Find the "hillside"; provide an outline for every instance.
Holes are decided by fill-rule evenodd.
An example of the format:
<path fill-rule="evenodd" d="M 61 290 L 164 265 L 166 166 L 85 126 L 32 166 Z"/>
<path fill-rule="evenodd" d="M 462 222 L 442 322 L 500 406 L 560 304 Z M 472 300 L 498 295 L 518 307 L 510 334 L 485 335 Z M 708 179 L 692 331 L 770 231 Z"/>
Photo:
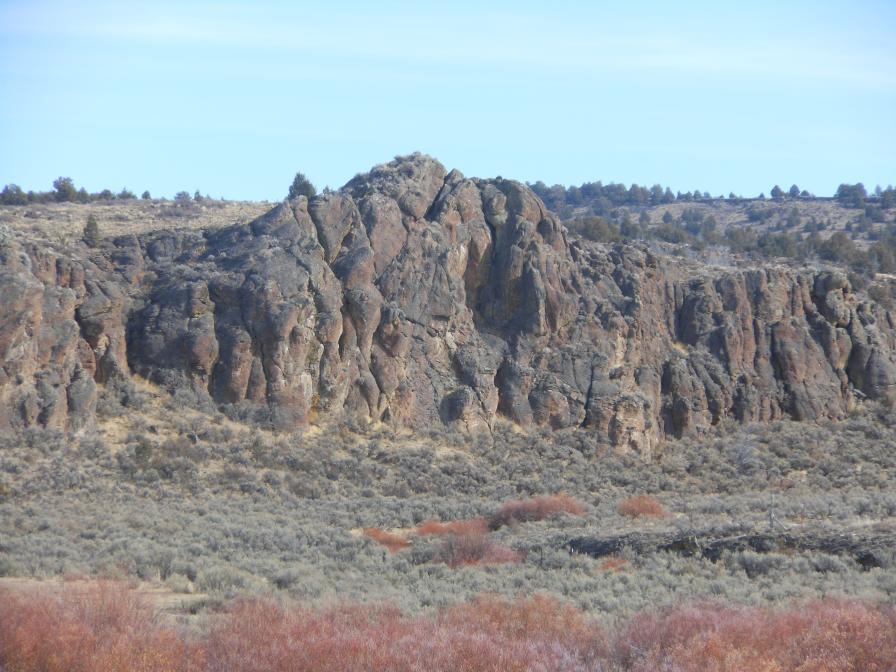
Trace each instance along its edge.
<path fill-rule="evenodd" d="M 651 227 L 673 223 L 681 225 L 693 235 L 709 232 L 705 226 L 702 231 L 696 226 L 702 219 L 712 217 L 711 232 L 718 234 L 717 243 L 726 244 L 726 233 L 738 229 L 751 229 L 757 233 L 784 232 L 798 237 L 817 233 L 824 239 L 838 231 L 845 232 L 859 247 L 878 239 L 890 230 L 896 207 L 896 191 L 892 186 L 869 193 L 862 184 L 842 184 L 834 197 L 819 197 L 798 189 L 795 184 L 788 192 L 773 190 L 773 197 L 743 198 L 732 193 L 727 197 L 714 197 L 698 191 L 674 194 L 657 185 L 649 189 L 635 185 L 586 183 L 578 187 L 547 186 L 539 182 L 528 186 L 564 221 L 574 221 L 590 217 L 603 217 L 620 225 L 626 218 L 640 226 L 639 234 L 649 236 Z"/>
<path fill-rule="evenodd" d="M 185 229 L 210 230 L 253 220 L 268 211 L 275 204 L 263 202 L 228 201 L 205 199 L 201 202 L 185 201 L 129 199 L 101 201 L 90 203 L 64 202 L 43 202 L 21 205 L 0 205 L 0 225 L 33 239 L 43 239 L 64 247 L 78 245 L 87 219 L 92 213 L 98 221 L 101 235 L 109 238 L 143 234 L 164 229 Z"/>
<path fill-rule="evenodd" d="M 710 260 L 714 263 L 741 263 L 748 260 L 761 263 L 785 263 L 795 265 L 834 263 L 846 270 L 857 287 L 866 288 L 879 300 L 891 307 L 894 296 L 893 275 L 896 271 L 896 230 L 892 192 L 889 188 L 881 197 L 868 198 L 858 197 L 854 203 L 841 199 L 811 197 L 767 199 L 680 199 L 673 202 L 655 204 L 629 203 L 614 208 L 602 202 L 598 205 L 578 207 L 560 206 L 565 215 L 564 224 L 570 231 L 587 239 L 607 243 L 641 240 L 670 247 L 679 255 Z"/>
<path fill-rule="evenodd" d="M 0 435 L 0 577 L 106 577 L 147 582 L 167 589 L 165 610 L 195 628 L 240 594 L 271 596 L 317 606 L 343 602 L 392 603 L 415 614 L 491 591 L 509 597 L 545 591 L 607 621 L 641 610 L 702 599 L 755 606 L 839 595 L 891 602 L 896 596 L 896 415 L 873 404 L 864 404 L 845 420 L 720 426 L 704 437 L 668 441 L 652 459 L 612 451 L 596 434 L 578 430 L 522 432 L 507 421 L 498 421 L 491 433 L 454 433 L 440 427 L 417 431 L 331 429 L 273 433 L 232 422 L 219 413 L 186 409 L 183 394 L 174 397 L 138 378 L 123 407 L 104 397 L 95 431 L 73 438 L 45 428 Z M 533 509 L 531 498 L 562 493 L 573 501 L 552 500 Z"/>

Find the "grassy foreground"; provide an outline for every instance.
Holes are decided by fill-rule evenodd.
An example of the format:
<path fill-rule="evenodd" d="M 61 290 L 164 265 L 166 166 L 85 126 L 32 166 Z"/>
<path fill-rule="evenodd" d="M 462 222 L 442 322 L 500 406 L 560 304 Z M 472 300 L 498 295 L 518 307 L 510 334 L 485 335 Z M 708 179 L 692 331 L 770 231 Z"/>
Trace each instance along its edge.
<path fill-rule="evenodd" d="M 267 599 L 237 600 L 209 618 L 199 631 L 189 632 L 164 624 L 145 601 L 124 583 L 91 582 L 53 593 L 41 590 L 0 592 L 0 668 L 8 672 L 193 671 L 239 672 L 418 671 L 511 671 L 708 670 L 768 671 L 779 670 L 883 672 L 896 669 L 896 608 L 858 601 L 830 599 L 777 608 L 734 607 L 705 603 L 641 612 L 606 627 L 567 603 L 542 595 L 510 600 L 490 595 L 411 617 L 394 607 L 346 604 L 315 610 Z"/>

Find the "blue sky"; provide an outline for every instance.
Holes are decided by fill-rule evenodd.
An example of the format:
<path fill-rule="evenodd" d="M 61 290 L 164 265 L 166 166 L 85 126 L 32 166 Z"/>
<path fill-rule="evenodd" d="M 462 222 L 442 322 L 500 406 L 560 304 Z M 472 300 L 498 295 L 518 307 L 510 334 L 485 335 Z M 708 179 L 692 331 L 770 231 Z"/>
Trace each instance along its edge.
<path fill-rule="evenodd" d="M 539 2 L 350 3 L 243 2 L 0 2 L 0 182 L 45 191 L 60 174 L 91 190 L 128 188 L 169 197 L 181 189 L 230 198 L 281 199 L 296 171 L 305 172 L 318 187 L 336 187 L 375 164 L 417 149 L 468 175 L 570 184 L 599 180 L 756 195 L 778 182 L 830 196 L 841 181 L 896 184 L 896 2 L 873 2 Z"/>

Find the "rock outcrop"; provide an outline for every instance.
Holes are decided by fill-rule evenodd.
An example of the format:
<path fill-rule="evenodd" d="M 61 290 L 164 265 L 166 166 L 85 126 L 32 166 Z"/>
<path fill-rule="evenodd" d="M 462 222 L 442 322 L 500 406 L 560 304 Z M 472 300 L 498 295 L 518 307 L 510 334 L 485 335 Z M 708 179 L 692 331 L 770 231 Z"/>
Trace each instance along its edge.
<path fill-rule="evenodd" d="M 571 238 L 528 187 L 514 181 L 469 179 L 424 155 L 412 155 L 372 169 L 334 193 L 284 202 L 250 224 L 209 231 L 161 231 L 106 240 L 97 248 L 52 249 L 11 231 L 0 232 L 0 427 L 43 425 L 74 430 L 92 422 L 98 386 L 135 373 L 172 388 L 185 385 L 225 409 L 283 429 L 347 417 L 421 428 L 441 423 L 470 431 L 486 431 L 499 415 L 521 425 L 600 432 L 611 444 L 648 453 L 667 435 L 681 436 L 732 418 L 741 422 L 843 416 L 859 396 L 892 401 L 896 391 L 896 331 L 891 313 L 853 293 L 846 276 L 835 271 L 773 267 L 720 269 L 692 264 L 636 246 L 603 246 Z"/>

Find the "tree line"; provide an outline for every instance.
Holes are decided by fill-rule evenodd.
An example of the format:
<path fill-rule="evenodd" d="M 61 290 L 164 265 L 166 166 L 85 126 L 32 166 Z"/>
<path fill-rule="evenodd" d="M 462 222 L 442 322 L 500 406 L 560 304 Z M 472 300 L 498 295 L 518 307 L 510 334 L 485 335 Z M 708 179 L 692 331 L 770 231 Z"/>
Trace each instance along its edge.
<path fill-rule="evenodd" d="M 564 217 L 571 217 L 574 210 L 584 208 L 592 215 L 604 216 L 620 206 L 652 206 L 677 202 L 690 202 L 723 199 L 722 195 L 714 198 L 706 191 L 672 192 L 670 188 L 656 184 L 648 188 L 634 183 L 628 187 L 621 183 L 588 182 L 578 186 L 546 185 L 542 180 L 528 185 L 544 202 L 548 208 Z M 0 205 L 26 205 L 32 203 L 65 202 L 87 203 L 99 201 L 130 200 L 138 198 L 135 193 L 126 188 L 118 192 L 107 189 L 97 192 L 88 192 L 84 187 L 77 189 L 71 177 L 59 177 L 53 183 L 51 191 L 25 191 L 16 184 L 6 184 L 0 194 Z M 884 210 L 896 206 L 896 190 L 891 185 L 884 189 L 879 186 L 870 194 L 862 183 L 850 184 L 844 183 L 839 186 L 834 197 L 843 207 L 864 208 L 870 203 Z M 817 198 L 794 184 L 786 192 L 777 184 L 770 191 L 771 199 L 776 201 Z M 288 199 L 301 195 L 312 197 L 317 193 L 313 184 L 301 173 L 297 173 L 289 189 Z M 200 201 L 204 198 L 198 190 L 192 196 L 185 190 L 174 195 L 174 201 Z M 726 199 L 734 202 L 748 200 L 731 192 Z M 141 194 L 140 199 L 151 200 L 152 194 L 147 190 Z M 763 193 L 758 196 L 759 201 L 766 199 Z"/>
<path fill-rule="evenodd" d="M 726 199 L 722 196 L 714 197 L 708 192 L 697 189 L 686 192 L 674 192 L 668 187 L 656 184 L 649 188 L 634 183 L 628 187 L 621 183 L 604 184 L 600 181 L 584 183 L 579 186 L 568 186 L 556 185 L 548 187 L 542 180 L 528 185 L 545 203 L 548 208 L 564 218 L 570 218 L 576 211 L 604 217 L 620 206 L 653 206 L 678 202 L 694 202 L 714 200 L 727 200 L 731 202 L 740 202 L 748 200 L 731 192 Z M 833 197 L 844 207 L 864 208 L 870 203 L 884 209 L 896 206 L 896 189 L 889 185 L 885 190 L 879 186 L 870 194 L 862 183 L 850 184 L 843 183 L 839 186 Z M 814 195 L 794 184 L 786 191 L 776 184 L 769 192 L 771 201 L 779 201 L 816 199 Z M 766 200 L 765 194 L 761 193 L 756 200 Z"/>
<path fill-rule="evenodd" d="M 68 202 L 75 203 L 87 203 L 119 200 L 120 201 L 137 200 L 136 194 L 125 187 L 117 192 L 107 189 L 97 192 L 88 192 L 84 187 L 77 189 L 71 177 L 59 177 L 53 182 L 51 191 L 25 191 L 16 184 L 6 184 L 0 193 L 0 205 L 26 205 L 34 203 Z M 192 196 L 188 191 L 177 192 L 174 197 L 174 201 L 179 203 L 188 202 L 200 202 L 204 200 L 210 200 L 210 196 L 203 196 L 197 189 Z M 149 190 L 144 190 L 139 199 L 146 200 L 152 200 Z"/>

